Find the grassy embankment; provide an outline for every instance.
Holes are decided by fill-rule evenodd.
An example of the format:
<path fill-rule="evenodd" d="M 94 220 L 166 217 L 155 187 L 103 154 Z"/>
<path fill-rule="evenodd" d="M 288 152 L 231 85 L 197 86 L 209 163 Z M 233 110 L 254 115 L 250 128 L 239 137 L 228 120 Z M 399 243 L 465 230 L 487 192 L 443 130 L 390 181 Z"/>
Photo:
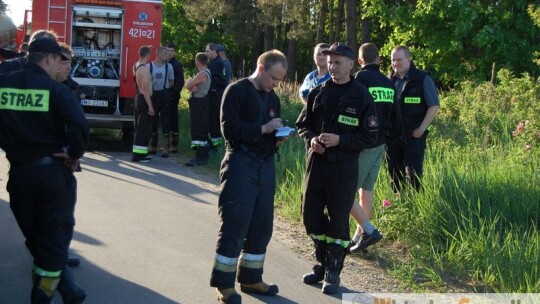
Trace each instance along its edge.
<path fill-rule="evenodd" d="M 540 292 L 540 94 L 539 81 L 526 77 L 514 77 L 504 71 L 499 74 L 499 83 L 496 87 L 489 83 L 478 84 L 466 83 L 441 95 L 441 109 L 428 140 L 423 191 L 419 193 L 404 191 L 399 199 L 395 198 L 389 186 L 389 178 L 384 165 L 376 185 L 373 222 L 385 236 L 384 240 L 371 251 L 370 255 L 385 262 L 391 272 L 415 290 L 448 290 L 448 282 L 463 282 L 460 288 L 476 291 L 519 292 Z M 276 204 L 279 215 L 293 221 L 300 221 L 300 201 L 305 163 L 303 141 L 299 138 L 293 138 L 281 147 L 277 171 L 278 189 L 276 195 Z M 282 97 L 283 116 L 293 124 L 301 108 L 294 85 L 284 85 L 278 90 Z M 181 153 L 194 153 L 188 150 L 189 126 L 187 103 L 181 102 Z M 208 169 L 217 172 L 222 151 L 211 159 Z M 397 254 L 389 254 L 397 243 L 402 250 Z M 381 202 L 385 199 L 391 200 L 391 207 L 383 207 Z M 351 233 L 355 226 L 351 220 Z"/>

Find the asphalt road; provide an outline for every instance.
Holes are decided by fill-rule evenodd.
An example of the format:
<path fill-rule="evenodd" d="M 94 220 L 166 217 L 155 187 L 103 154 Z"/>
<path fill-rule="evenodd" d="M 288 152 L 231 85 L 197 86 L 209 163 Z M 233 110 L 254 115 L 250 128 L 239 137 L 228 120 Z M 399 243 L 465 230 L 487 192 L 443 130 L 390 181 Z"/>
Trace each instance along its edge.
<path fill-rule="evenodd" d="M 155 157 L 150 164 L 138 164 L 130 162 L 130 154 L 126 152 L 88 152 L 82 162 L 83 172 L 77 173 L 78 183 L 77 222 L 71 248 L 72 254 L 81 258 L 81 265 L 73 270 L 76 280 L 88 293 L 86 304 L 127 304 L 216 303 L 214 291 L 208 284 L 213 263 L 218 226 L 216 186 L 202 181 L 197 173 L 171 160 Z M 29 303 L 30 279 L 32 260 L 24 245 L 24 240 L 9 208 L 9 199 L 5 189 L 8 167 L 4 154 L 0 157 L 0 304 L 10 304 Z M 341 303 L 342 293 L 355 292 L 342 286 L 340 293 L 334 296 L 323 295 L 320 291 L 320 285 L 310 286 L 301 283 L 301 276 L 311 268 L 311 262 L 304 260 L 283 244 L 273 239 L 268 250 L 264 276 L 265 281 L 278 284 L 281 292 L 275 297 L 254 296 L 242 293 L 243 303 Z M 57 296 L 54 303 L 62 303 L 61 298 Z"/>

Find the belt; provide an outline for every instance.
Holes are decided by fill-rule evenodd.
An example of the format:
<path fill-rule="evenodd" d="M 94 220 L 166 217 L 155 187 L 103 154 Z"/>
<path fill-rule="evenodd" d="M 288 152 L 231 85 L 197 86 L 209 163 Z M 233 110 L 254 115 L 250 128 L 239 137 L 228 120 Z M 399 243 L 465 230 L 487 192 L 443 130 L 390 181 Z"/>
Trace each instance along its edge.
<path fill-rule="evenodd" d="M 29 161 L 30 162 L 12 163 L 10 165 L 11 169 L 18 169 L 34 167 L 49 165 L 59 163 L 63 161 L 59 158 L 52 156 L 46 156 L 41 158 L 40 158 Z"/>

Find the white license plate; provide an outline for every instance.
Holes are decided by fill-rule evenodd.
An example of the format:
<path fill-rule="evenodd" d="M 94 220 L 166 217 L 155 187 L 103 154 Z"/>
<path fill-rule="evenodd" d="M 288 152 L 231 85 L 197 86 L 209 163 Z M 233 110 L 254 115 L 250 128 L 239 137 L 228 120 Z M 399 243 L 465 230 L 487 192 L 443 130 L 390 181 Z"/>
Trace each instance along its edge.
<path fill-rule="evenodd" d="M 108 105 L 108 101 L 104 100 L 83 99 L 82 99 L 81 101 L 81 105 L 86 106 L 92 106 L 103 107 L 107 107 Z"/>

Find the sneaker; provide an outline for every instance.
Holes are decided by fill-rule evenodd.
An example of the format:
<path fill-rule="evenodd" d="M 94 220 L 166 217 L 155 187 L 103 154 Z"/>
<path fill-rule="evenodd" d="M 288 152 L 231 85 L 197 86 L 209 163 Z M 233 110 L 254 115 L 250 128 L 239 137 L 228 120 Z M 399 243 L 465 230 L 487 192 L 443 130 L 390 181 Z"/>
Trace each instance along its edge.
<path fill-rule="evenodd" d="M 362 252 L 367 253 L 367 247 L 368 247 L 375 244 L 380 241 L 383 237 L 376 228 L 370 236 L 365 233 L 362 234 L 362 237 L 359 243 L 351 247 L 350 250 L 351 253 L 358 253 Z"/>

